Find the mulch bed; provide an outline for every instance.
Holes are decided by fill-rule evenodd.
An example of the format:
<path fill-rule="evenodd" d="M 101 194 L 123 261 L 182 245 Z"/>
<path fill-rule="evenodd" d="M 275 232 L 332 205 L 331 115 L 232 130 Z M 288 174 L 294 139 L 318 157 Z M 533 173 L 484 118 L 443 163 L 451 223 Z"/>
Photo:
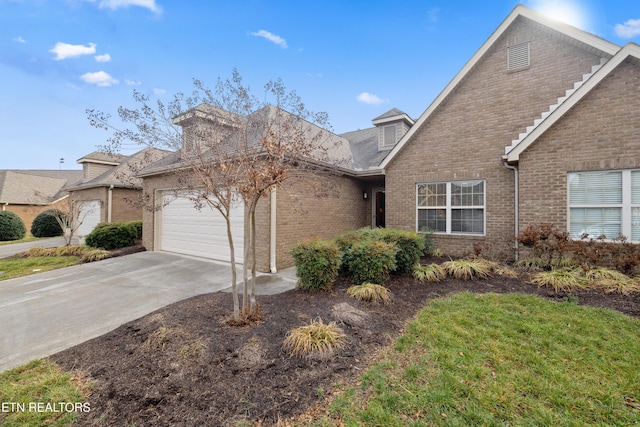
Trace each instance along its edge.
<path fill-rule="evenodd" d="M 549 299 L 617 310 L 640 318 L 640 293 L 629 296 L 577 290 L 570 295 L 558 294 L 548 289 L 540 289 L 524 280 L 498 276 L 487 280 L 467 281 L 450 279 L 434 284 L 419 284 L 411 277 L 392 277 L 388 285 L 393 294 L 393 304 L 383 306 L 357 302 L 344 291 L 350 284 L 341 277 L 330 292 L 304 292 L 295 290 L 272 296 L 259 296 L 262 319 L 256 325 L 237 327 L 226 324 L 232 309 L 232 295 L 225 293 L 213 293 L 190 298 L 123 325 L 107 334 L 52 356 L 52 360 L 68 370 L 81 370 L 95 382 L 89 400 L 91 412 L 79 414 L 77 425 L 211 426 L 232 426 L 242 422 L 258 425 L 287 425 L 286 420 L 297 418 L 321 404 L 335 389 L 336 385 L 352 383 L 381 352 L 396 339 L 406 324 L 428 300 L 463 291 L 504 293 L 511 292 L 536 294 Z M 327 321 L 336 320 L 335 307 L 343 303 L 366 313 L 362 323 L 355 320 L 339 323 L 349 339 L 347 348 L 326 361 L 291 358 L 282 351 L 281 346 L 288 330 L 317 318 Z"/>

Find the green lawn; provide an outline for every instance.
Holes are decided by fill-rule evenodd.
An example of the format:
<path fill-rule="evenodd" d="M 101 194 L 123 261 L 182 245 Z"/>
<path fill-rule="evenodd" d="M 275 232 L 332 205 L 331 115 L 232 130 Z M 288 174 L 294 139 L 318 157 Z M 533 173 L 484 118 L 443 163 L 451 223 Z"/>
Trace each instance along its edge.
<path fill-rule="evenodd" d="M 38 360 L 0 374 L 0 424 L 5 427 L 14 426 L 69 426 L 77 415 L 77 412 L 90 410 L 85 398 L 89 393 L 89 385 L 83 378 L 62 372 L 54 365 L 43 360 Z M 48 408 L 46 404 L 55 405 Z"/>
<path fill-rule="evenodd" d="M 640 400 L 640 321 L 613 311 L 582 307 L 568 302 L 556 303 L 532 296 L 464 293 L 431 302 L 408 327 L 406 332 L 384 358 L 365 373 L 359 387 L 345 390 L 330 406 L 330 416 L 315 425 L 336 425 L 340 422 L 347 426 L 625 426 L 640 425 L 640 410 L 633 405 Z"/>
<path fill-rule="evenodd" d="M 78 264 L 80 258 L 76 256 L 54 256 L 50 257 L 37 257 L 15 258 L 0 259 L 0 281 L 23 276 L 65 267 Z"/>
<path fill-rule="evenodd" d="M 20 243 L 24 243 L 34 241 L 46 239 L 47 238 L 39 238 L 31 236 L 27 236 L 24 238 L 19 240 L 5 241 L 0 241 L 0 246 L 5 245 Z"/>

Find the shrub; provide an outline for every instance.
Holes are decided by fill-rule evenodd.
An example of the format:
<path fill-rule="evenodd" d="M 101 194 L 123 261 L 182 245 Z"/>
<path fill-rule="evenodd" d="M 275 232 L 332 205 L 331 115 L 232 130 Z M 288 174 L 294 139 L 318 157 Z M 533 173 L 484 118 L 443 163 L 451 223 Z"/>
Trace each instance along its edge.
<path fill-rule="evenodd" d="M 462 259 L 458 260 L 455 260 L 444 262 L 442 266 L 445 272 L 455 278 L 467 280 L 474 279 L 483 279 L 488 277 L 491 275 L 492 267 L 486 260 L 480 259 Z"/>
<path fill-rule="evenodd" d="M 377 303 L 388 304 L 391 300 L 391 294 L 389 290 L 383 286 L 376 284 L 368 283 L 364 283 L 361 285 L 352 286 L 345 291 L 351 296 L 360 301 L 364 301 Z"/>
<path fill-rule="evenodd" d="M 134 245 L 137 237 L 135 229 L 126 222 L 117 222 L 108 224 L 104 223 L 99 225 L 90 233 L 85 238 L 85 243 L 91 247 L 109 250 L 121 248 Z"/>
<path fill-rule="evenodd" d="M 538 258 L 542 260 L 546 268 L 551 268 L 552 266 L 561 264 L 569 248 L 571 242 L 569 234 L 566 230 L 562 230 L 550 223 L 541 223 L 543 224 L 531 225 L 516 237 L 518 242 L 531 250 L 533 258 Z"/>
<path fill-rule="evenodd" d="M 437 282 L 445 278 L 446 274 L 443 268 L 439 264 L 431 263 L 433 264 L 423 265 L 416 264 L 413 271 L 413 275 L 418 281 L 423 282 Z"/>
<path fill-rule="evenodd" d="M 400 275 L 410 273 L 414 265 L 419 262 L 420 258 L 425 252 L 425 237 L 413 231 L 397 229 L 377 228 L 373 229 L 367 228 L 363 228 L 356 231 L 346 233 L 336 238 L 336 243 L 338 244 L 343 255 L 343 267 L 348 267 L 351 256 L 351 249 L 354 244 L 367 240 L 375 240 L 395 244 L 398 250 L 396 254 L 396 268 L 390 272 Z"/>
<path fill-rule="evenodd" d="M 601 238 L 593 239 L 586 235 L 579 240 L 572 241 L 571 248 L 573 258 L 576 262 L 589 267 L 603 267 L 615 269 L 626 274 L 634 274 L 640 266 L 640 245 L 629 242 L 625 236 L 607 241 Z"/>
<path fill-rule="evenodd" d="M 0 241 L 8 241 L 19 240 L 25 237 L 26 233 L 26 228 L 24 223 L 18 215 L 10 211 L 0 211 Z"/>
<path fill-rule="evenodd" d="M 396 268 L 396 255 L 398 251 L 396 244 L 373 240 L 363 240 L 352 245 L 349 253 L 348 262 L 348 270 L 354 281 L 361 284 L 366 282 L 377 283 L 386 283 L 389 277 L 390 272 Z"/>
<path fill-rule="evenodd" d="M 304 290 L 318 290 L 327 289 L 331 287 L 338 275 L 341 260 L 339 251 L 336 243 L 315 238 L 301 242 L 294 246 L 290 252 L 294 259 L 298 275 L 297 287 Z"/>
<path fill-rule="evenodd" d="M 137 220 L 133 221 L 130 221 L 126 223 L 131 229 L 131 231 L 134 235 L 136 240 L 141 240 L 142 238 L 142 220 Z"/>
<path fill-rule="evenodd" d="M 320 318 L 307 325 L 295 328 L 288 332 L 283 344 L 283 350 L 292 356 L 310 359 L 317 359 L 324 360 L 328 359 L 338 350 L 342 349 L 346 343 L 346 336 L 334 321 L 326 325 Z"/>
<path fill-rule="evenodd" d="M 536 274 L 532 277 L 531 282 L 539 287 L 548 287 L 553 288 L 555 292 L 570 292 L 576 289 L 585 289 L 586 280 L 582 277 L 579 274 L 576 270 L 571 271 L 565 270 L 550 270 L 552 271 L 541 272 Z"/>
<path fill-rule="evenodd" d="M 55 217 L 58 216 L 63 215 L 62 212 L 55 210 L 47 210 L 37 215 L 32 223 L 30 233 L 35 237 L 55 237 L 63 235 L 63 230 Z"/>

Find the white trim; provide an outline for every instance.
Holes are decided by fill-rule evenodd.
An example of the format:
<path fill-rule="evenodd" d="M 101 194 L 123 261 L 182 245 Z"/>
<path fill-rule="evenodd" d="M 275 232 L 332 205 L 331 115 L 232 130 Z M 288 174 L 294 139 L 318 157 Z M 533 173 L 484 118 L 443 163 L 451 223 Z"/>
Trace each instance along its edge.
<path fill-rule="evenodd" d="M 597 71 L 569 97 L 566 101 L 561 104 L 534 129 L 504 157 L 509 163 L 519 161 L 519 156 L 543 134 L 595 87 L 627 58 L 631 56 L 640 59 L 640 46 L 633 43 L 628 43 L 612 58 Z"/>
<path fill-rule="evenodd" d="M 429 106 L 410 129 L 402 138 L 380 165 L 381 168 L 386 168 L 397 154 L 445 99 L 488 51 L 517 18 L 521 16 L 537 22 L 590 46 L 594 49 L 613 56 L 620 50 L 619 46 L 567 24 L 553 20 L 537 12 L 519 4 L 494 32 Z"/>
<path fill-rule="evenodd" d="M 277 258 L 276 260 L 277 252 L 277 232 L 276 228 L 277 200 L 277 187 L 272 187 L 270 194 L 270 273 L 277 273 Z"/>
<path fill-rule="evenodd" d="M 372 124 L 375 125 L 392 122 L 393 121 L 405 121 L 411 124 L 412 125 L 414 124 L 414 120 L 406 114 L 401 114 L 403 115 L 399 115 L 382 118 L 383 119 L 372 120 Z"/>

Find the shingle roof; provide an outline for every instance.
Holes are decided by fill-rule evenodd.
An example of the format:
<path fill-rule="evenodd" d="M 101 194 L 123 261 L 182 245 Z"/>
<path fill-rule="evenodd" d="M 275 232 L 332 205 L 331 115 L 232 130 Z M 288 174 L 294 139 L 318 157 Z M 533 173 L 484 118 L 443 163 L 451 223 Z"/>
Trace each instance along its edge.
<path fill-rule="evenodd" d="M 65 196 L 68 193 L 63 189 L 67 183 L 75 181 L 82 177 L 82 170 L 5 170 L 0 172 L 0 203 L 36 205 L 46 205 Z"/>
<path fill-rule="evenodd" d="M 378 166 L 385 157 L 389 154 L 390 150 L 379 150 L 378 129 L 374 127 L 361 130 L 353 131 L 341 134 L 340 136 L 346 139 L 349 143 L 352 154 L 355 169 L 367 169 Z"/>
<path fill-rule="evenodd" d="M 130 156 L 119 155 L 121 163 L 98 176 L 86 182 L 78 181 L 69 184 L 64 190 L 71 191 L 99 187 L 109 187 L 111 186 L 123 188 L 137 188 L 141 187 L 141 179 L 136 177 L 137 172 L 146 165 L 154 162 L 170 154 L 170 152 L 153 148 L 146 148 Z"/>
<path fill-rule="evenodd" d="M 95 151 L 77 160 L 78 163 L 89 162 L 95 162 L 113 164 L 115 165 L 120 163 L 125 160 L 129 156 L 118 154 L 113 154 L 97 151 Z"/>

